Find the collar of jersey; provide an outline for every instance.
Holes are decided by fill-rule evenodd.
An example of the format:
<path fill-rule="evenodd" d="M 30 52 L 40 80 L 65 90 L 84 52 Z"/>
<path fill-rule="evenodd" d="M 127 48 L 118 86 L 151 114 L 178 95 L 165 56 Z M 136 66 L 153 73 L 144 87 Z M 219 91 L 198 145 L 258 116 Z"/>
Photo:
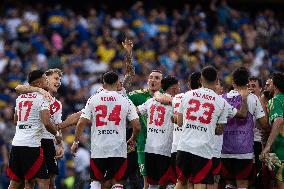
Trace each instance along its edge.
<path fill-rule="evenodd" d="M 208 88 L 202 87 L 201 89 L 208 91 L 209 91 L 212 92 L 210 91 L 215 92 L 214 90 Z"/>

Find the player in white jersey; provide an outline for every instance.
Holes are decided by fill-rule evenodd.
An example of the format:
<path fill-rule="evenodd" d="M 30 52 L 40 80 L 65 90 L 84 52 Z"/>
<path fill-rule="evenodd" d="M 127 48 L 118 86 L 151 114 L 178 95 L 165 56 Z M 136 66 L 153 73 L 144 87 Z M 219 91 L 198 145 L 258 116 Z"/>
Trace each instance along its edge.
<path fill-rule="evenodd" d="M 195 188 L 202 188 L 206 187 L 206 184 L 213 184 L 212 162 L 214 146 L 214 138 L 215 134 L 222 134 L 221 129 L 226 122 L 228 113 L 225 107 L 225 101 L 219 95 L 214 92 L 217 81 L 217 70 L 210 66 L 202 69 L 201 80 L 202 88 L 186 92 L 182 100 L 178 113 L 177 124 L 183 128 L 177 150 L 177 162 L 178 184 L 176 185 L 176 189 L 180 189 L 186 187 L 187 179 L 191 183 L 193 183 Z"/>
<path fill-rule="evenodd" d="M 177 147 L 180 137 L 182 129 L 182 127 L 180 127 L 176 124 L 174 124 L 173 137 L 172 149 L 171 150 L 173 160 L 175 160 L 176 159 Z M 172 106 L 174 109 L 174 115 L 177 115 L 179 107 L 181 103 L 181 101 L 184 95 L 184 93 L 180 93 L 175 96 L 174 97 L 172 101 Z"/>
<path fill-rule="evenodd" d="M 213 166 L 214 184 L 215 185 L 210 185 L 210 189 L 217 189 L 218 187 L 219 182 L 220 178 L 222 164 L 221 163 L 221 153 L 223 141 L 223 135 L 215 135 L 214 145 L 214 149 L 212 162 Z M 247 97 L 249 93 L 249 91 L 247 90 L 243 90 L 242 92 L 241 90 L 242 101 L 240 109 L 235 108 L 232 106 L 226 101 L 225 100 L 226 104 L 225 108 L 227 109 L 228 113 L 228 118 L 232 118 L 236 116 L 237 117 L 241 118 L 245 118 L 247 115 Z M 221 85 L 220 81 L 218 80 L 215 91 L 217 94 L 222 95 L 223 93 L 223 88 Z M 208 184 L 207 187 L 209 188 Z"/>
<path fill-rule="evenodd" d="M 17 125 L 16 128 L 16 132 L 12 142 L 12 148 L 10 153 L 9 168 L 7 169 L 7 173 L 11 180 L 9 188 L 10 189 L 18 188 L 20 181 L 25 180 L 25 189 L 33 189 L 34 179 L 37 178 L 40 189 L 45 188 L 49 188 L 49 180 L 44 158 L 43 157 L 43 151 L 41 147 L 41 140 L 44 128 L 44 127 L 55 136 L 58 142 L 62 141 L 56 126 L 50 121 L 49 105 L 48 101 L 45 100 L 42 94 L 35 92 L 32 93 L 22 94 L 16 100 L 16 104 L 14 120 Z M 28 77 L 28 81 L 31 86 L 43 88 L 47 87 L 46 77 L 43 72 L 39 70 L 35 70 L 30 73 Z"/>
<path fill-rule="evenodd" d="M 248 188 L 248 184 L 253 175 L 253 161 L 254 153 L 253 149 L 254 135 L 253 131 L 255 126 L 255 121 L 258 120 L 261 126 L 267 126 L 267 117 L 257 96 L 251 93 L 247 96 L 247 103 L 248 111 L 247 115 L 245 119 L 233 118 L 229 118 L 224 130 L 222 152 L 222 175 L 227 183 L 233 181 L 231 180 L 236 180 L 237 186 L 239 188 Z M 234 90 L 232 90 L 228 93 L 222 95 L 225 100 L 234 107 L 238 108 L 242 102 L 241 98 L 240 91 L 247 90 L 247 86 L 249 77 L 249 73 L 247 69 L 243 67 L 238 67 L 233 73 L 233 84 Z"/>
<path fill-rule="evenodd" d="M 259 180 L 256 179 L 256 177 L 260 172 L 262 168 L 262 163 L 259 158 L 260 155 L 262 150 L 262 144 L 261 142 L 263 137 L 262 134 L 264 131 L 265 130 L 261 129 L 259 124 L 257 123 L 255 124 L 254 133 L 254 142 L 253 146 L 254 150 L 254 159 L 255 177 L 256 185 L 258 184 Z M 262 86 L 262 82 L 260 78 L 256 77 L 251 77 L 249 78 L 248 89 L 249 89 L 251 93 L 255 94 L 259 99 L 262 104 L 262 107 L 265 107 L 265 105 L 262 101 L 261 98 Z M 264 111 L 266 111 L 266 108 L 263 108 Z"/>
<path fill-rule="evenodd" d="M 172 179 L 173 183 L 176 183 L 177 178 L 176 169 L 176 161 L 177 147 L 180 137 L 182 131 L 182 127 L 179 127 L 176 123 L 176 118 L 181 101 L 183 97 L 184 93 L 177 94 L 175 97 L 170 97 L 172 96 L 165 95 L 159 92 L 156 92 L 154 96 L 155 100 L 164 104 L 168 105 L 172 105 L 174 112 L 173 120 L 174 124 L 173 136 L 173 140 L 171 152 L 171 163 L 173 170 Z M 189 90 L 193 90 L 201 87 L 200 78 L 202 73 L 198 72 L 193 72 L 189 77 L 188 82 L 188 86 Z M 189 184 L 188 188 L 192 188 L 193 187 Z"/>
<path fill-rule="evenodd" d="M 48 92 L 40 88 L 35 87 L 28 85 L 19 85 L 15 88 L 18 93 L 39 92 L 46 96 L 50 101 L 50 106 L 49 108 L 52 122 L 55 124 L 58 124 L 62 122 L 62 106 L 61 102 L 54 97 L 56 94 L 58 89 L 61 85 L 62 71 L 58 69 L 50 69 L 45 72 L 48 82 Z M 55 147 L 54 140 L 54 136 L 49 132 L 44 128 L 43 136 L 41 142 L 41 147 L 43 148 L 44 156 L 48 172 L 50 179 L 50 189 L 55 189 L 55 176 L 58 175 L 58 169 L 57 160 L 63 157 L 64 152 L 63 143 L 58 144 L 56 150 Z"/>
<path fill-rule="evenodd" d="M 90 122 L 92 123 L 91 130 L 91 160 L 90 164 L 91 169 L 90 171 L 91 179 L 101 182 L 102 187 L 109 187 L 108 185 L 109 181 L 112 185 L 112 189 L 119 189 L 124 188 L 122 184 L 127 166 L 126 122 L 128 119 L 133 127 L 133 131 L 131 139 L 128 142 L 134 143 L 135 141 L 140 129 L 140 125 L 138 115 L 135 107 L 132 102 L 117 92 L 118 82 L 118 75 L 114 72 L 111 71 L 104 74 L 103 78 L 104 88 L 105 90 L 90 97 L 83 111 L 80 119 L 76 127 L 75 140 L 71 148 L 71 152 L 75 154 L 78 148 L 79 139 L 86 124 Z M 93 188 L 97 189 L 101 187 L 94 186 Z"/>
<path fill-rule="evenodd" d="M 158 187 L 158 185 L 165 186 L 170 182 L 175 182 L 171 180 L 173 171 L 171 165 L 171 155 L 172 135 L 174 127 L 172 122 L 173 112 L 173 107 L 170 105 L 165 105 L 157 101 L 153 97 L 141 105 L 137 107 L 140 113 L 140 114 L 147 115 L 147 137 L 145 147 L 145 162 L 147 173 L 147 180 L 149 184 L 149 189 L 153 189 Z M 171 96 L 175 96 L 179 91 L 179 86 L 178 81 L 174 76 L 169 76 L 161 80 L 162 89 L 165 91 L 165 95 Z"/>

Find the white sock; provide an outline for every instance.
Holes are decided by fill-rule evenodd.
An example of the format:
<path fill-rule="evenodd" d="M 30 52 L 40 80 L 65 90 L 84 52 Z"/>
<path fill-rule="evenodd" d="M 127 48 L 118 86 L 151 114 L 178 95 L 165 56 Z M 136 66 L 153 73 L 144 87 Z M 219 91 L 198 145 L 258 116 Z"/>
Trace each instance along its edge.
<path fill-rule="evenodd" d="M 149 188 L 147 189 L 158 189 L 158 185 L 149 185 Z"/>
<path fill-rule="evenodd" d="M 96 181 L 92 181 L 90 185 L 92 187 L 89 189 L 101 189 L 101 186 L 100 182 Z"/>
<path fill-rule="evenodd" d="M 119 184 L 115 184 L 110 188 L 113 189 L 123 189 L 124 188 L 123 185 Z"/>

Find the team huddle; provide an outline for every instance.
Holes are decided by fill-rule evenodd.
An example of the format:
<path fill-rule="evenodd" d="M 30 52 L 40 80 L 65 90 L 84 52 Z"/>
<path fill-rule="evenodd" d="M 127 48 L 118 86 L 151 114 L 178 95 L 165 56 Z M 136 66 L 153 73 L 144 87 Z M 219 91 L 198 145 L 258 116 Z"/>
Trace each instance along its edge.
<path fill-rule="evenodd" d="M 76 125 L 75 138 L 70 151 L 76 156 L 81 135 L 85 126 L 91 125 L 91 156 L 90 165 L 91 189 L 109 188 L 114 189 L 124 188 L 125 180 L 129 177 L 127 169 L 132 168 L 128 161 L 128 153 L 137 153 L 140 173 L 144 178 L 144 189 L 173 188 L 177 189 L 192 188 L 218 188 L 222 182 L 226 188 L 234 188 L 243 189 L 251 187 L 256 174 L 262 167 L 262 161 L 274 171 L 275 187 L 284 188 L 284 180 L 283 169 L 284 151 L 283 147 L 284 137 L 283 121 L 284 111 L 284 74 L 275 72 L 267 82 L 266 91 L 256 90 L 261 87 L 261 81 L 256 78 L 250 78 L 248 70 L 243 67 L 237 68 L 232 74 L 232 83 L 233 89 L 227 93 L 223 93 L 223 89 L 218 78 L 218 72 L 214 67 L 208 66 L 190 76 L 188 81 L 189 91 L 181 93 L 178 79 L 173 76 L 164 77 L 160 71 L 154 69 L 148 77 L 148 88 L 129 92 L 129 76 L 133 76 L 133 69 L 128 65 L 127 74 L 124 81 L 120 81 L 118 74 L 112 71 L 108 71 L 102 75 L 102 88 L 87 101 L 84 109 L 69 116 L 65 121 L 61 121 L 62 109 L 62 104 L 54 97 L 61 83 L 62 72 L 58 69 L 50 69 L 45 72 L 38 70 L 30 72 L 28 79 L 29 85 L 20 85 L 16 89 L 20 94 L 16 101 L 14 121 L 16 125 L 16 132 L 13 141 L 7 173 L 11 180 L 9 189 L 17 189 L 21 182 L 25 180 L 25 189 L 33 189 L 36 181 L 40 189 L 55 188 L 54 183 L 55 175 L 58 175 L 57 159 L 62 158 L 64 153 L 61 130 L 72 125 Z M 133 127 L 131 138 L 127 140 L 126 135 L 126 128 L 127 124 Z M 127 57 L 130 62 L 132 57 Z"/>

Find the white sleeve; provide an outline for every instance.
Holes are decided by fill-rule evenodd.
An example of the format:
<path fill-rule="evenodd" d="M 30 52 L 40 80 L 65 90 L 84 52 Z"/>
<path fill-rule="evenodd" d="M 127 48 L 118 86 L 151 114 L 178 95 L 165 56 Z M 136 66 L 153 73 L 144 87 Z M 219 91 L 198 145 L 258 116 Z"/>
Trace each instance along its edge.
<path fill-rule="evenodd" d="M 57 116 L 55 119 L 55 124 L 58 124 L 62 122 L 62 105 L 60 102 L 60 108 L 58 113 L 56 114 Z"/>
<path fill-rule="evenodd" d="M 228 112 L 228 108 L 226 108 L 226 102 L 223 102 L 223 107 L 222 107 L 220 116 L 217 122 L 217 123 L 222 124 L 226 124 L 227 122 Z"/>
<path fill-rule="evenodd" d="M 261 104 L 260 100 L 256 97 L 255 100 L 255 106 L 254 117 L 257 119 L 259 119 L 265 116 L 265 113 Z"/>
<path fill-rule="evenodd" d="M 84 110 L 83 108 L 82 113 L 80 117 L 85 118 L 89 120 L 91 120 L 92 116 L 92 115 L 91 100 L 89 99 L 86 104 Z"/>
<path fill-rule="evenodd" d="M 236 115 L 238 110 L 232 106 L 225 100 L 225 103 L 226 107 L 225 108 L 227 109 L 228 113 L 228 118 L 232 118 L 236 116 L 234 115 Z"/>
<path fill-rule="evenodd" d="M 19 98 L 17 98 L 16 101 L 15 112 L 19 111 L 18 110 L 18 105 L 17 107 L 18 101 Z"/>
<path fill-rule="evenodd" d="M 147 100 L 145 103 L 144 103 L 141 105 L 137 106 L 138 109 L 141 115 L 142 113 L 143 115 L 147 114 L 147 109 L 149 101 L 150 100 L 152 99 Z"/>
<path fill-rule="evenodd" d="M 42 100 L 40 106 L 40 111 L 45 110 L 49 110 L 50 108 L 50 103 L 46 100 L 44 99 L 46 98 L 42 98 Z"/>
<path fill-rule="evenodd" d="M 177 112 L 175 113 L 181 113 L 182 114 L 184 112 L 183 103 L 184 98 L 183 97 L 180 101 L 180 104 L 178 108 L 177 107 Z"/>
<path fill-rule="evenodd" d="M 132 101 L 128 100 L 129 104 L 129 108 L 127 116 L 128 120 L 131 121 L 135 119 L 138 119 L 139 117 L 137 113 L 136 108 Z"/>

